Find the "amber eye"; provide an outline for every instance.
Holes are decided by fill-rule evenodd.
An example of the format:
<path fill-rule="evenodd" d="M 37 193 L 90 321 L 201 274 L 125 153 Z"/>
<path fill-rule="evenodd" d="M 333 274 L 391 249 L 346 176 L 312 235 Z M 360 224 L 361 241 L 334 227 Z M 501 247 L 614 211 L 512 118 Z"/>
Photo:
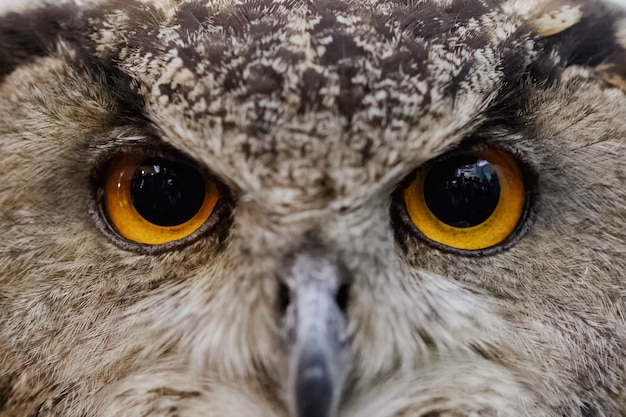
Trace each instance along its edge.
<path fill-rule="evenodd" d="M 515 158 L 504 150 L 488 149 L 479 152 L 456 155 L 438 162 L 422 173 L 418 174 L 416 178 L 403 192 L 408 214 L 414 224 L 425 237 L 437 243 L 458 249 L 469 250 L 485 249 L 502 243 L 514 232 L 525 211 L 525 191 L 523 177 Z"/>
<path fill-rule="evenodd" d="M 151 157 L 138 153 L 127 153 L 119 156 L 113 160 L 106 175 L 104 191 L 104 201 L 105 209 L 112 225 L 123 237 L 135 242 L 151 245 L 162 244 L 181 239 L 190 235 L 204 224 L 211 214 L 219 197 L 217 186 L 191 165 L 181 162 L 160 157 Z"/>

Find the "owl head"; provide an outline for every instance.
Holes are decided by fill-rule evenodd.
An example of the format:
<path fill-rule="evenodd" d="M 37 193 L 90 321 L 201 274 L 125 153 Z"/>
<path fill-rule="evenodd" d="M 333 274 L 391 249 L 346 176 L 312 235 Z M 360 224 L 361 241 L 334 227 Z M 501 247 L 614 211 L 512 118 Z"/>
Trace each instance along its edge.
<path fill-rule="evenodd" d="M 0 20 L 0 416 L 77 417 L 223 417 L 444 417 L 448 416 L 561 417 L 619 416 L 626 414 L 626 159 L 626 15 L 617 6 L 597 1 L 407 0 L 85 0 L 2 6 Z"/>

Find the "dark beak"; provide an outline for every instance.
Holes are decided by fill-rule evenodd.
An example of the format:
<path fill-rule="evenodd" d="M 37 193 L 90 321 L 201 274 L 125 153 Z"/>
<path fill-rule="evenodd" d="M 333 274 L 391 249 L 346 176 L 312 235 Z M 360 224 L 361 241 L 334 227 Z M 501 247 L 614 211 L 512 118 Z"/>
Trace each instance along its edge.
<path fill-rule="evenodd" d="M 338 295 L 346 297 L 346 290 L 350 280 L 345 268 L 323 256 L 304 252 L 297 255 L 292 259 L 284 280 L 289 289 L 290 297 L 285 324 L 289 327 L 291 350 L 289 369 L 289 382 L 291 405 L 292 417 L 335 417 L 339 405 L 347 368 L 347 351 L 349 347 L 344 314 L 345 301 L 338 299 Z"/>

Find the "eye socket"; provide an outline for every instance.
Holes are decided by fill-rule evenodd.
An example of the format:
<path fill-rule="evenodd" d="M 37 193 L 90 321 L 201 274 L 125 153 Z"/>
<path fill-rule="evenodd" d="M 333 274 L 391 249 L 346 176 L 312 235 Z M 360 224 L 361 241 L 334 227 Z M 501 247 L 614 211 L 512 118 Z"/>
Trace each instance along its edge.
<path fill-rule="evenodd" d="M 526 196 L 523 176 L 515 158 L 506 151 L 495 149 L 488 149 L 476 152 L 454 155 L 448 158 L 441 160 L 419 174 L 404 191 L 404 198 L 408 214 L 412 222 L 424 236 L 432 241 L 452 248 L 472 251 L 489 248 L 504 242 L 516 229 L 525 212 Z"/>
<path fill-rule="evenodd" d="M 150 245 L 158 245 L 182 239 L 190 235 L 204 224 L 212 213 L 219 198 L 219 193 L 216 183 L 209 180 L 200 172 L 191 165 L 175 160 L 132 152 L 119 155 L 111 163 L 106 174 L 104 189 L 104 208 L 111 223 L 118 233 L 127 239 L 139 243 Z"/>

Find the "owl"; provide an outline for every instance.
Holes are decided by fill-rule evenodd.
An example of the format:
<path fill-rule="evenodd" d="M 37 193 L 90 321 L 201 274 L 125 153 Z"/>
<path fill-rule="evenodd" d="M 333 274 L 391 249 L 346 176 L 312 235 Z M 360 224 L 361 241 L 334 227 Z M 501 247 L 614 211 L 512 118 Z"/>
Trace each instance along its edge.
<path fill-rule="evenodd" d="M 74 0 L 2 4 L 0 25 L 0 417 L 626 417 L 626 13 L 615 3 L 587 0 Z"/>

